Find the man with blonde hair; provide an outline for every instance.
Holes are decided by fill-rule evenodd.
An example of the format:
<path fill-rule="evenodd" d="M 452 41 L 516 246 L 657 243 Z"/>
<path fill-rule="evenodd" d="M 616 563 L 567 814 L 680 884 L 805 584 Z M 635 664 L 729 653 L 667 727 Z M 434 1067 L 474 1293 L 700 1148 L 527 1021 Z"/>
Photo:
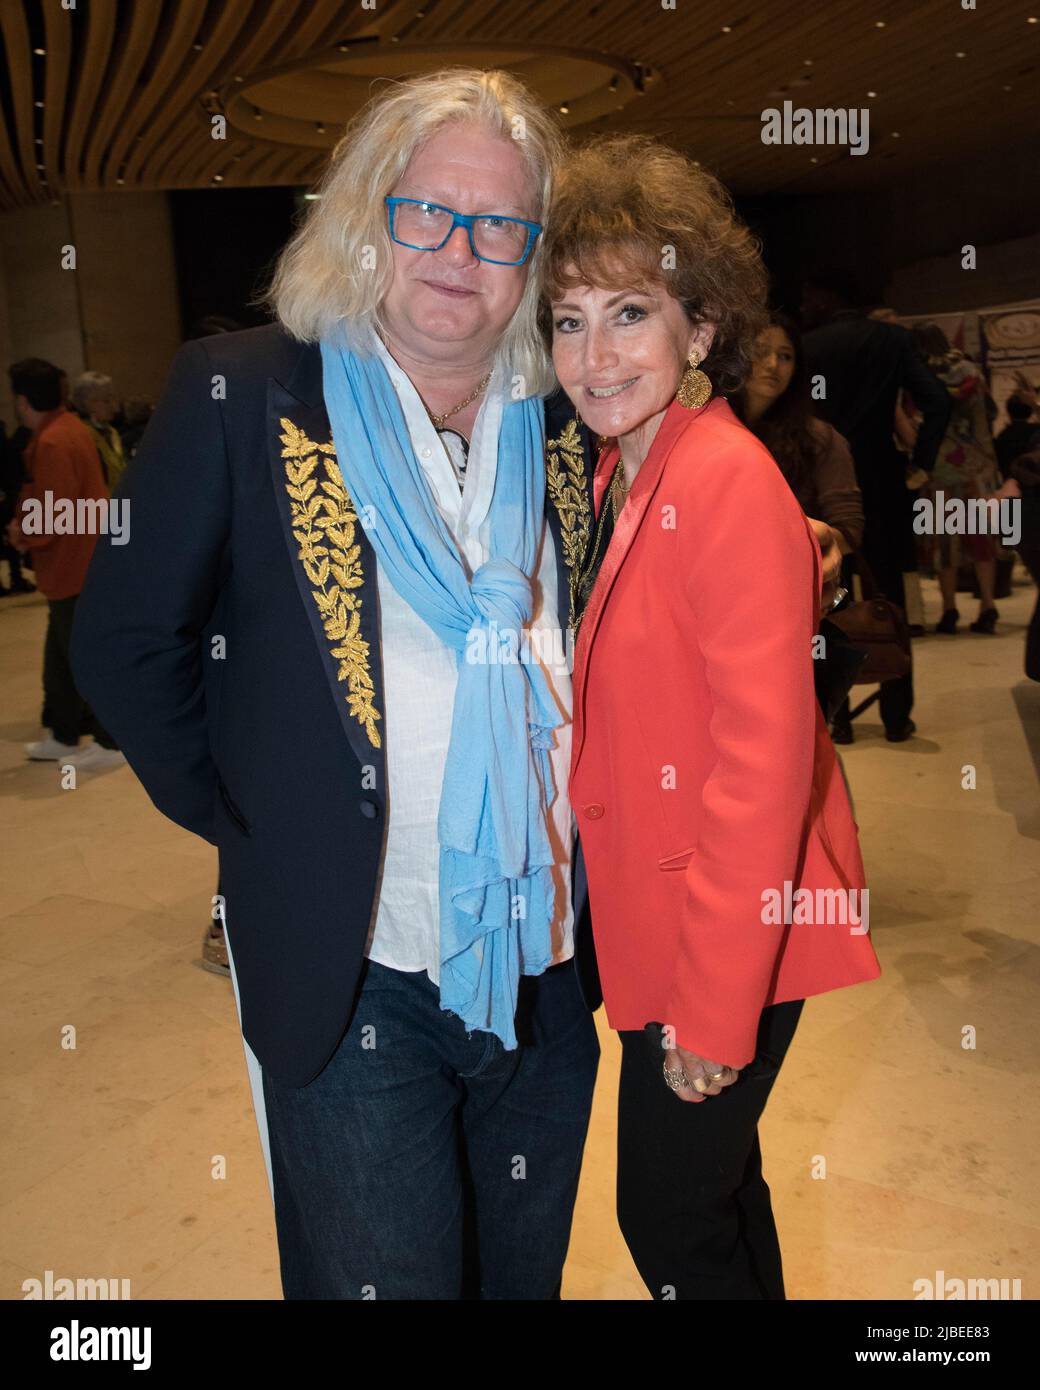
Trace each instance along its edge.
<path fill-rule="evenodd" d="M 574 971 L 573 820 L 565 789 L 570 746 L 570 675 L 562 638 L 589 508 L 579 428 L 572 420 L 549 449 L 548 507 L 543 396 L 553 381 L 537 326 L 539 239 L 557 153 L 555 127 L 522 86 L 506 74 L 459 70 L 386 86 L 337 145 L 309 215 L 282 255 L 270 292 L 277 324 L 185 344 L 126 478 L 135 521 L 130 545 L 99 548 L 74 633 L 76 673 L 160 810 L 219 847 L 229 952 L 275 1204 L 284 1292 L 288 1298 L 551 1298 L 558 1294 L 598 1058 L 595 1031 Z"/>

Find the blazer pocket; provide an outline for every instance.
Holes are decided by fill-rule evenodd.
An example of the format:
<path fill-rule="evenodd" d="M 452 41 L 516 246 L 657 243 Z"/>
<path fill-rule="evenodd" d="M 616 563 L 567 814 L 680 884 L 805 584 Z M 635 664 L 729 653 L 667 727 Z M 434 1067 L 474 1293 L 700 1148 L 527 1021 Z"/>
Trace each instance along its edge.
<path fill-rule="evenodd" d="M 660 870 L 677 870 L 685 868 L 696 849 L 692 847 L 663 857 L 658 860 Z"/>
<path fill-rule="evenodd" d="M 245 836 L 251 836 L 251 827 L 229 794 L 223 782 L 218 775 L 217 784 L 218 794 L 230 819 Z"/>

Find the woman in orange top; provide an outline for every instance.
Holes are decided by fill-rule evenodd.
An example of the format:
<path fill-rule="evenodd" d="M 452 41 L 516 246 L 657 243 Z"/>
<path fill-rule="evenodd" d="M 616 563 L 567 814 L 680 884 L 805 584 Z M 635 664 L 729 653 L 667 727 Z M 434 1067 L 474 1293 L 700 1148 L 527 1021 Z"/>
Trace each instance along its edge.
<path fill-rule="evenodd" d="M 549 217 L 546 274 L 556 372 L 587 426 L 609 440 L 595 473 L 595 519 L 578 599 L 571 790 L 588 875 L 593 930 L 608 1019 L 623 1041 L 619 1117 L 618 1212 L 626 1242 L 654 1298 L 783 1298 L 779 1247 L 758 1151 L 757 1123 L 807 996 L 873 978 L 880 972 L 869 938 L 862 863 L 846 790 L 814 695 L 812 649 L 823 589 L 820 546 L 770 453 L 738 420 L 720 393 L 737 389 L 748 371 L 767 286 L 756 246 L 717 181 L 676 153 L 638 136 L 595 140 L 566 167 Z"/>

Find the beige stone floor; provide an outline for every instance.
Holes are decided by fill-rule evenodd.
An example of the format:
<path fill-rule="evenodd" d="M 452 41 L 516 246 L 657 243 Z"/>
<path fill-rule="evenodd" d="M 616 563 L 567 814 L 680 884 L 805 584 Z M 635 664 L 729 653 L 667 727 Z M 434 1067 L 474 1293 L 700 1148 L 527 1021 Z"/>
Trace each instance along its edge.
<path fill-rule="evenodd" d="M 996 637 L 928 638 L 916 644 L 919 738 L 889 746 L 871 714 L 846 754 L 871 884 L 871 924 L 884 971 L 881 981 L 811 1001 L 763 1123 L 763 1147 L 785 1253 L 790 1297 L 909 1299 L 915 1278 L 1020 1278 L 1025 1299 L 1040 1292 L 1040 1208 L 1036 1195 L 1040 853 L 1040 689 L 1021 674 L 1023 632 L 1033 594 L 1020 582 Z M 46 609 L 37 598 L 0 600 L 0 984 L 3 996 L 0 1164 L 0 1298 L 19 1298 L 28 1277 L 130 1277 L 133 1297 L 211 1299 L 280 1297 L 273 1219 L 230 984 L 198 968 L 199 939 L 215 877 L 215 852 L 156 813 L 128 769 L 84 776 L 77 791 L 60 791 L 53 766 L 26 764 L 21 743 L 37 735 L 38 673 Z M 604 1053 L 565 1283 L 571 1299 L 634 1299 L 646 1297 L 614 1223 L 612 1201 L 617 1044 L 600 1017 Z M 961 789 L 965 764 L 977 768 L 977 789 Z M 226 1157 L 227 1178 L 211 1177 L 214 1154 Z M 962 1028 L 977 1030 L 976 1050 L 961 1048 Z M 930 620 L 938 616 L 935 586 L 925 586 Z M 76 1028 L 76 1049 L 61 1047 L 62 1029 Z M 827 1176 L 814 1179 L 811 1165 L 822 1154 Z"/>

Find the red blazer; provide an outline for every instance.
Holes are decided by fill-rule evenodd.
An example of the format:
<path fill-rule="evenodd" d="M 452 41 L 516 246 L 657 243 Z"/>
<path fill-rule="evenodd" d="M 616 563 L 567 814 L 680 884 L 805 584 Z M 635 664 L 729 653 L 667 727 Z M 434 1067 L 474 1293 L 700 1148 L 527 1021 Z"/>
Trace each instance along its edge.
<path fill-rule="evenodd" d="M 616 1030 L 640 1029 L 651 1021 L 673 1026 L 678 1044 L 718 1062 L 740 1067 L 752 1061 L 762 1007 L 875 978 L 881 971 L 862 922 L 863 867 L 847 792 L 814 692 L 812 654 L 822 576 L 819 546 L 774 459 L 719 398 L 694 413 L 672 403 L 638 475 L 607 550 L 577 636 L 574 677 L 574 735 L 570 789 L 587 865 L 593 928 L 608 1019 Z M 599 460 L 595 481 L 597 512 L 617 458 L 615 444 Z M 812 890 L 812 908 L 798 907 L 797 889 Z M 841 890 L 818 898 L 815 889 Z"/>

